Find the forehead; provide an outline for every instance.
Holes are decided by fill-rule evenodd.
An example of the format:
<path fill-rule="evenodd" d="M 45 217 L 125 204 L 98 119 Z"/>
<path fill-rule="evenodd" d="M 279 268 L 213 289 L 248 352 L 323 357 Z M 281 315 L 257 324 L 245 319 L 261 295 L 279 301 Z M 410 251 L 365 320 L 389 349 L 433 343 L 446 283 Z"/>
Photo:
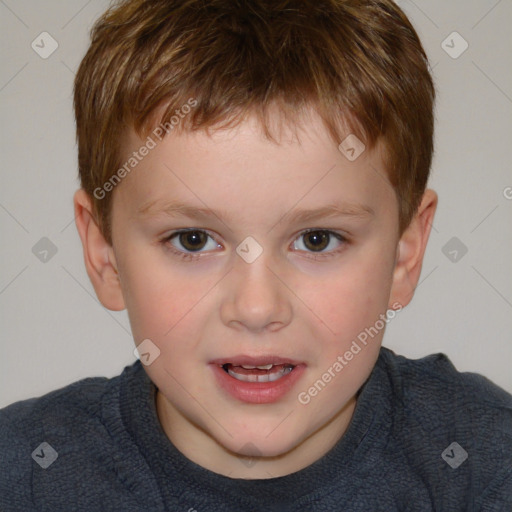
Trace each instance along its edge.
<path fill-rule="evenodd" d="M 123 206 L 129 209 L 133 217 L 148 218 L 161 212 L 207 216 L 214 207 L 225 216 L 233 215 L 229 206 L 261 215 L 270 210 L 290 211 L 295 204 L 305 210 L 323 208 L 326 216 L 341 208 L 346 215 L 359 216 L 376 213 L 379 199 L 390 199 L 394 194 L 384 169 L 380 143 L 371 150 L 364 149 L 353 161 L 347 157 L 346 146 L 339 149 L 328 133 L 319 117 L 312 115 L 299 125 L 287 125 L 275 118 L 274 142 L 266 137 L 256 117 L 252 117 L 232 128 L 212 131 L 208 134 L 204 130 L 175 132 L 160 140 L 150 134 L 150 149 L 129 174 L 115 192 Z M 128 160 L 146 144 L 149 140 L 140 138 L 132 130 L 124 140 L 123 153 Z M 310 217 L 316 212 L 304 212 L 304 218 Z M 361 147 L 353 147 L 359 152 Z"/>

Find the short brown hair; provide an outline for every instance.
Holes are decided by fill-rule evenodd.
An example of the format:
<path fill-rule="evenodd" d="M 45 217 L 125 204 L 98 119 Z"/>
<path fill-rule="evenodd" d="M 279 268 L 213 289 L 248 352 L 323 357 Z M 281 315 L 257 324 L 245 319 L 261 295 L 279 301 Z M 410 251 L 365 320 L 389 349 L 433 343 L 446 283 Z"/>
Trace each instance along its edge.
<path fill-rule="evenodd" d="M 426 55 L 416 32 L 405 15 L 392 0 L 124 0 L 112 5 L 92 28 L 90 46 L 80 66 L 75 80 L 74 103 L 77 126 L 79 174 L 82 188 L 93 198 L 94 212 L 107 242 L 112 243 L 110 219 L 112 193 L 99 200 L 94 191 L 108 180 L 121 165 L 120 142 L 128 127 L 144 138 L 154 126 L 168 123 L 177 108 L 194 98 L 196 107 L 179 122 L 178 130 L 193 130 L 236 125 L 249 114 L 257 114 L 267 137 L 271 137 L 267 116 L 271 105 L 277 105 L 286 119 L 298 122 L 298 115 L 310 106 L 316 110 L 334 141 L 339 144 L 348 134 L 346 126 L 371 149 L 379 139 L 384 142 L 386 171 L 397 195 L 401 233 L 413 217 L 426 186 L 433 152 L 433 108 L 435 93 Z"/>

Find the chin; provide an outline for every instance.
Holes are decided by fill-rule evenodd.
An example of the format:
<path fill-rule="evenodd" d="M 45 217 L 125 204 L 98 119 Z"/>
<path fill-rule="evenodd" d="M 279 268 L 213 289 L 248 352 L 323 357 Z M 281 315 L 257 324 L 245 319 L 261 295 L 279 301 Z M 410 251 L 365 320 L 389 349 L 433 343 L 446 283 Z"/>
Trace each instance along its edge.
<path fill-rule="evenodd" d="M 292 434 L 287 429 L 283 429 L 280 435 L 274 432 L 266 436 L 261 434 L 262 430 L 252 432 L 248 432 L 235 438 L 220 439 L 216 440 L 226 449 L 239 455 L 250 457 L 279 457 L 284 455 L 298 446 L 302 439 Z M 263 431 L 273 432 L 271 428 L 268 428 Z"/>

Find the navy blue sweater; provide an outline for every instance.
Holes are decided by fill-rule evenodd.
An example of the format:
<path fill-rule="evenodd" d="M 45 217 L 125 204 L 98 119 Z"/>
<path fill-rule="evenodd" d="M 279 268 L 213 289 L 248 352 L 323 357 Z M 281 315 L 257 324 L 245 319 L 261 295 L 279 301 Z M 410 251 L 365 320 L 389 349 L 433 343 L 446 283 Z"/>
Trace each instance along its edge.
<path fill-rule="evenodd" d="M 387 511 L 483 511 L 512 512 L 512 397 L 481 375 L 457 372 L 445 355 L 439 354 L 416 360 L 409 360 L 383 348 L 373 372 L 360 391 L 353 419 L 346 433 L 331 451 L 309 467 L 287 476 L 265 480 L 244 480 L 225 477 L 200 467 L 186 458 L 169 442 L 158 421 L 155 405 L 155 389 L 139 361 L 125 369 L 121 375 L 111 379 L 88 378 L 41 397 L 16 403 L 0 411 L 0 508 L 1 512 L 60 511 L 177 511 L 182 512 L 251 511 Z"/>

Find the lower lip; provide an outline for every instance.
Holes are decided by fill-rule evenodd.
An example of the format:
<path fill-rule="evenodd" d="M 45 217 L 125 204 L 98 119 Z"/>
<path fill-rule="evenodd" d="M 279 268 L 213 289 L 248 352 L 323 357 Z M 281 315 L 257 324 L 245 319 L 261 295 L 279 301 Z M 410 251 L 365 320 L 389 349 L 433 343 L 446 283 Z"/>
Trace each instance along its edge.
<path fill-rule="evenodd" d="M 258 404 L 264 404 L 276 402 L 286 395 L 302 375 L 305 369 L 305 365 L 298 365 L 289 373 L 277 380 L 272 382 L 250 382 L 240 381 L 230 375 L 220 366 L 213 364 L 212 366 L 215 376 L 221 387 L 225 391 L 232 397 L 242 402 Z"/>

